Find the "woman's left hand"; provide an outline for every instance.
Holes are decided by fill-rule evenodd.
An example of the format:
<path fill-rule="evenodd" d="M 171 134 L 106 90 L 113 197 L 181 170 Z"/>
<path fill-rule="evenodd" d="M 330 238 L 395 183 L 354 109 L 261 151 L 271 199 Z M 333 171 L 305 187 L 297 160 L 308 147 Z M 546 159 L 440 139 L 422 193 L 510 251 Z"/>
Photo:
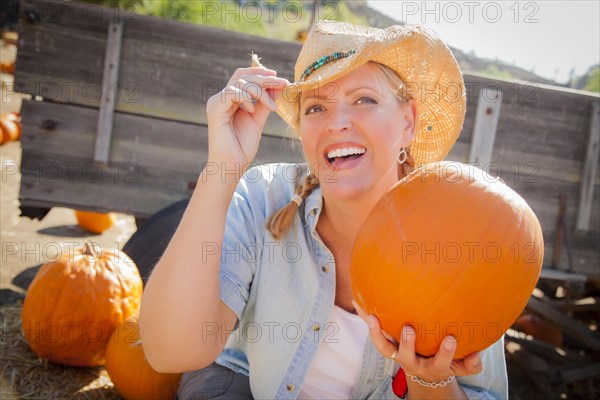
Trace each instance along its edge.
<path fill-rule="evenodd" d="M 477 352 L 471 354 L 460 360 L 453 360 L 456 349 L 456 340 L 451 336 L 446 336 L 442 342 L 436 354 L 431 357 L 423 357 L 417 354 L 415 348 L 416 334 L 412 327 L 408 326 L 404 327 L 399 345 L 393 340 L 388 339 L 382 330 L 376 316 L 367 314 L 353 301 L 354 306 L 363 320 L 368 324 L 371 338 L 377 350 L 386 358 L 393 358 L 407 373 L 428 382 L 437 382 L 445 380 L 452 376 L 463 376 L 479 374 L 483 369 L 481 358 Z"/>

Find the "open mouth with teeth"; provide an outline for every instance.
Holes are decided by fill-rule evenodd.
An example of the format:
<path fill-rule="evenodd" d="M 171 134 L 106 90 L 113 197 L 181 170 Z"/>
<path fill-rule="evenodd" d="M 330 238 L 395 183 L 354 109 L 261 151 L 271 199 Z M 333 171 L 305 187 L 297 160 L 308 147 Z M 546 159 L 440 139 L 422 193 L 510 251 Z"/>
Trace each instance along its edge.
<path fill-rule="evenodd" d="M 366 149 L 357 147 L 350 147 L 333 150 L 328 152 L 325 156 L 330 165 L 339 166 L 343 164 L 348 161 L 357 159 L 362 157 L 366 153 Z"/>

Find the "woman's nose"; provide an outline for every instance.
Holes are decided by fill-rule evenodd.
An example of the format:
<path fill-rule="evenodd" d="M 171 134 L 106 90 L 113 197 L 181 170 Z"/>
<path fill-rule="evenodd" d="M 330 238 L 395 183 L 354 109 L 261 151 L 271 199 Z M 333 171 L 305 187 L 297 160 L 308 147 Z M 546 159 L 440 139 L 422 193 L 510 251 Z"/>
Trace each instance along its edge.
<path fill-rule="evenodd" d="M 352 125 L 350 112 L 351 112 L 348 108 L 342 105 L 338 104 L 338 106 L 332 108 L 331 116 L 328 123 L 328 130 L 333 133 L 342 133 L 350 129 L 351 125 Z"/>

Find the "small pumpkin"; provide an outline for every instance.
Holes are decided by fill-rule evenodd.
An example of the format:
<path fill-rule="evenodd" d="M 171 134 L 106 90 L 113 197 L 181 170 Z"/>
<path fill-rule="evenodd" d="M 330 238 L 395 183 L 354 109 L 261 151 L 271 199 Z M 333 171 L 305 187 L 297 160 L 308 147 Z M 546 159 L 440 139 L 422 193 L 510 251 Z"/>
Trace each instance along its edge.
<path fill-rule="evenodd" d="M 121 324 L 113 333 L 108 343 L 106 351 L 106 362 L 105 367 L 114 385 L 122 397 L 126 399 L 175 399 L 182 374 L 160 373 L 154 370 L 147 362 L 139 334 L 138 316 L 131 316 Z"/>
<path fill-rule="evenodd" d="M 58 364 L 90 367 L 104 364 L 106 346 L 111 335 L 119 323 L 138 312 L 142 293 L 142 281 L 137 268 L 131 259 L 124 252 L 98 248 L 88 241 L 82 249 L 62 249 L 57 261 L 46 263 L 38 271 L 27 291 L 22 310 L 22 326 L 24 337 L 34 353 L 39 357 Z"/>
<path fill-rule="evenodd" d="M 22 127 L 20 114 L 17 112 L 11 112 L 6 115 L 6 119 L 13 121 L 14 121 L 17 127 L 17 138 L 16 140 L 20 139 L 22 131 Z"/>
<path fill-rule="evenodd" d="M 540 223 L 526 201 L 501 181 L 472 166 L 454 162 L 424 164 L 400 181 L 380 199 L 359 231 L 351 259 L 351 282 L 354 298 L 362 309 L 377 316 L 384 331 L 400 341 L 403 327 L 408 324 L 415 329 L 417 353 L 424 356 L 435 355 L 445 335 L 453 335 L 457 340 L 456 359 L 484 349 L 497 341 L 520 315 L 533 291 L 541 271 L 544 245 Z"/>
<path fill-rule="evenodd" d="M 20 130 L 18 124 L 14 121 L 7 118 L 4 115 L 0 120 L 0 124 L 2 132 L 3 139 L 1 140 L 5 143 L 11 141 L 15 141 L 19 139 L 20 135 Z"/>
<path fill-rule="evenodd" d="M 104 213 L 89 211 L 75 210 L 75 215 L 77 220 L 80 227 L 92 233 L 98 234 L 102 233 L 108 229 L 114 224 L 115 220 L 115 215 L 112 213 Z"/>
<path fill-rule="evenodd" d="M 14 75 L 15 71 L 15 63 L 14 61 L 12 62 L 4 62 L 0 63 L 0 71 L 11 75 Z"/>

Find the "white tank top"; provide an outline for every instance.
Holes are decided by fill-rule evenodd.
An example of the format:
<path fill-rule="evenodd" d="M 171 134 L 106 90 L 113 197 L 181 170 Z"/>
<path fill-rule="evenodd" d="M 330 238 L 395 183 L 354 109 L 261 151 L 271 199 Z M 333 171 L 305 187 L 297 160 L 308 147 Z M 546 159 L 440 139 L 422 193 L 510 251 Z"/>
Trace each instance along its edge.
<path fill-rule="evenodd" d="M 305 380 L 298 395 L 298 399 L 346 399 L 350 398 L 354 387 L 360 376 L 364 347 L 369 333 L 367 324 L 357 315 L 350 313 L 335 305 L 328 325 L 322 328 L 323 333 L 322 340 L 311 364 Z"/>

